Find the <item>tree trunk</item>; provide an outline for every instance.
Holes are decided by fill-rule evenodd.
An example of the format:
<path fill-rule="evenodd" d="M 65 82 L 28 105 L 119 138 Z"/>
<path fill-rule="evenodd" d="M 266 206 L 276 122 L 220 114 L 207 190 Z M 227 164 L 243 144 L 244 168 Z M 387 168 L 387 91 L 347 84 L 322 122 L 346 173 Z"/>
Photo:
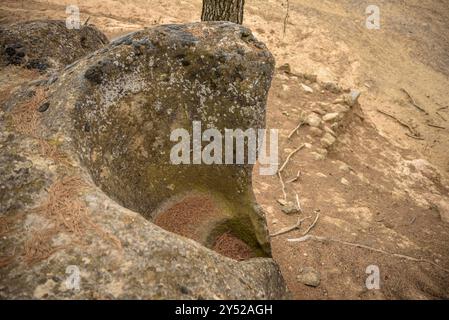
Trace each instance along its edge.
<path fill-rule="evenodd" d="M 201 19 L 203 21 L 228 21 L 240 24 L 242 24 L 243 20 L 244 4 L 246 0 L 203 0 L 202 14 Z"/>

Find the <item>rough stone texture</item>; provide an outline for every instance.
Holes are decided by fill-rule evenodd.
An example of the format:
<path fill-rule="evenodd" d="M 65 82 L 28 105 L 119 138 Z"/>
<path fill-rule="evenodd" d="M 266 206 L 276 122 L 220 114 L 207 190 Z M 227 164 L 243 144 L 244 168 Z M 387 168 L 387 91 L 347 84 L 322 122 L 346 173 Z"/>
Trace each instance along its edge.
<path fill-rule="evenodd" d="M 309 267 L 305 267 L 297 277 L 297 280 L 302 283 L 308 286 L 316 287 L 320 285 L 321 279 L 319 272 L 314 269 Z"/>
<path fill-rule="evenodd" d="M 270 251 L 264 216 L 255 202 L 251 187 L 251 166 L 169 165 L 169 149 L 174 143 L 169 141 L 170 129 L 183 127 L 191 131 L 191 121 L 200 120 L 204 127 L 229 128 L 264 128 L 265 104 L 275 61 L 264 45 L 256 40 L 248 29 L 231 23 L 213 22 L 182 25 L 167 25 L 141 31 L 124 37 L 86 57 L 62 71 L 54 81 L 34 82 L 24 91 L 44 89 L 47 96 L 45 110 L 33 109 L 39 120 L 39 128 L 26 135 L 12 127 L 14 115 L 21 103 L 7 103 L 13 107 L 5 109 L 1 125 L 6 127 L 1 141 L 2 170 L 7 171 L 0 183 L 9 187 L 2 201 L 3 218 L 0 265 L 0 298 L 131 298 L 154 299 L 180 298 L 193 299 L 204 298 L 257 299 L 286 297 L 286 288 L 278 267 L 271 258 L 262 257 L 240 262 L 221 256 L 199 243 L 166 231 L 151 223 L 160 208 L 190 193 L 206 194 L 222 207 L 226 208 L 220 223 L 209 230 L 211 238 L 230 230 L 253 249 L 258 256 L 266 256 Z M 76 265 L 81 271 L 80 291 L 67 288 L 66 267 Z M 66 177 L 77 177 L 85 186 L 72 188 Z M 57 204 L 58 195 L 65 206 L 48 207 L 48 199 Z"/>
<path fill-rule="evenodd" d="M 106 36 L 92 25 L 81 26 L 79 30 L 67 28 L 64 21 L 42 21 L 38 21 L 24 22 L 0 26 L 0 67 L 11 65 L 20 65 L 30 69 L 36 69 L 40 71 L 45 71 L 48 69 L 57 69 L 65 66 L 73 62 L 91 52 L 100 48 L 108 43 Z"/>

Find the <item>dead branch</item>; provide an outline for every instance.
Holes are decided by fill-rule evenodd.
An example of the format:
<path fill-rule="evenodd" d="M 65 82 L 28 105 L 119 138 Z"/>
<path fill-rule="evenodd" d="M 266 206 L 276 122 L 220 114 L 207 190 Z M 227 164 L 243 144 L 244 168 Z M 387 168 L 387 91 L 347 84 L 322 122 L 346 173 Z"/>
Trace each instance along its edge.
<path fill-rule="evenodd" d="M 449 270 L 442 267 L 430 260 L 425 259 L 421 258 L 417 258 L 410 256 L 396 253 L 392 253 L 384 250 L 368 246 L 358 243 L 349 242 L 337 239 L 326 237 L 311 235 L 305 235 L 305 236 L 298 238 L 291 239 L 287 239 L 288 242 L 303 242 L 311 240 L 322 242 L 334 242 L 349 246 L 361 248 L 376 252 L 393 256 L 398 258 L 402 258 L 410 261 L 426 263 L 430 264 L 448 273 L 449 273 Z"/>
<path fill-rule="evenodd" d="M 411 138 L 418 140 L 425 140 L 424 138 L 417 136 L 411 135 L 413 134 L 405 133 L 405 135 Z"/>
<path fill-rule="evenodd" d="M 304 221 L 311 218 L 312 217 L 306 217 L 304 218 L 298 218 L 297 222 L 294 225 L 280 229 L 278 232 L 271 234 L 270 233 L 270 237 L 273 237 L 281 235 L 297 229 L 299 229 L 303 221 Z"/>
<path fill-rule="evenodd" d="M 297 130 L 303 125 L 304 125 L 304 121 L 301 120 L 299 124 L 291 131 L 287 138 L 288 139 L 290 139 Z"/>
<path fill-rule="evenodd" d="M 287 3 L 286 14 L 284 18 L 283 27 L 283 37 L 285 36 L 286 30 L 287 25 L 289 16 L 289 0 L 287 0 Z"/>
<path fill-rule="evenodd" d="M 278 172 L 282 172 L 285 167 L 289 161 L 292 156 L 306 146 L 304 145 L 306 144 L 303 144 L 297 148 L 290 153 L 287 157 L 285 161 L 281 167 L 278 171 Z"/>
<path fill-rule="evenodd" d="M 287 184 L 290 183 L 297 181 L 299 179 L 301 172 L 302 171 L 298 170 L 297 175 L 294 177 L 286 181 Z"/>
<path fill-rule="evenodd" d="M 299 211 L 300 212 L 302 213 L 303 211 L 300 203 L 299 196 L 295 191 L 295 197 L 297 205 L 297 207 Z"/>
<path fill-rule="evenodd" d="M 407 95 L 409 100 L 412 105 L 416 107 L 416 108 L 422 112 L 426 113 L 424 114 L 428 114 L 428 113 L 425 109 L 418 105 L 408 91 L 403 88 L 401 88 L 401 92 L 402 91 Z"/>
<path fill-rule="evenodd" d="M 442 114 L 437 111 L 436 113 L 442 120 L 447 121 L 447 120 Z"/>
<path fill-rule="evenodd" d="M 284 200 L 285 202 L 287 199 L 287 197 L 285 189 L 285 185 L 283 181 L 282 176 L 280 171 L 278 171 L 278 177 L 279 177 L 282 189 Z"/>
<path fill-rule="evenodd" d="M 314 227 L 316 224 L 318 220 L 320 215 L 320 211 L 317 211 L 317 213 L 315 219 L 311 225 L 303 232 L 303 236 L 307 235 Z"/>
<path fill-rule="evenodd" d="M 446 129 L 445 127 L 438 125 L 428 122 L 427 123 L 428 126 L 440 129 Z"/>
<path fill-rule="evenodd" d="M 378 112 L 387 116 L 395 120 L 400 124 L 405 127 L 410 131 L 410 134 L 405 134 L 408 136 L 413 138 L 422 140 L 421 136 L 420 138 L 420 133 L 419 133 L 414 129 L 407 123 L 399 119 L 395 116 L 392 114 L 387 112 L 380 109 L 377 109 Z"/>

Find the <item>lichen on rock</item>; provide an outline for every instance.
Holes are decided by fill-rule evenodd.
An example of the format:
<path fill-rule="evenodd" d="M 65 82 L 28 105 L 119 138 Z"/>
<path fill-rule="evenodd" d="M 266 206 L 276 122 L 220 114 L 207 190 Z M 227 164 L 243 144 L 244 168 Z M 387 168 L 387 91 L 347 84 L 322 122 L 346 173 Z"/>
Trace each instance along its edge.
<path fill-rule="evenodd" d="M 100 48 L 108 43 L 106 36 L 92 25 L 84 25 L 77 29 L 68 29 L 64 21 L 52 20 L 37 20 L 35 21 L 23 22 L 0 26 L 0 67 L 4 67 L 8 65 L 18 65 L 23 66 L 29 69 L 36 69 L 42 72 L 52 69 L 58 69 L 70 64 L 91 52 Z"/>
<path fill-rule="evenodd" d="M 191 133 L 192 121 L 201 121 L 204 128 L 231 129 L 264 128 L 266 101 L 275 61 L 264 45 L 256 40 L 248 29 L 225 21 L 154 27 L 127 35 L 73 63 L 57 74 L 57 80 L 31 84 L 45 89 L 45 101 L 35 108 L 39 127 L 31 132 L 16 132 L 20 142 L 29 139 L 37 143 L 44 141 L 58 151 L 33 147 L 26 150 L 34 160 L 31 170 L 38 168 L 45 171 L 39 175 L 39 192 L 19 207 L 25 216 L 15 221 L 14 232 L 8 234 L 0 247 L 8 254 L 8 262 L 0 267 L 0 297 L 15 298 L 140 298 L 144 299 L 201 298 L 258 299 L 286 297 L 286 287 L 277 265 L 269 256 L 270 248 L 264 215 L 255 200 L 251 185 L 252 165 L 174 165 L 170 163 L 170 131 L 176 128 L 184 128 Z M 206 197 L 215 210 L 193 226 L 198 237 L 193 241 L 164 230 L 153 223 L 176 204 L 197 197 Z M 256 258 L 239 262 L 212 251 L 218 240 L 234 237 L 250 248 Z M 53 207 L 54 214 L 43 214 L 41 210 L 55 194 L 60 197 L 66 194 L 70 201 L 64 210 L 73 207 L 83 215 L 66 214 L 66 219 L 88 219 L 82 223 L 64 222 L 64 213 Z M 35 239 L 46 242 L 45 255 L 39 259 L 25 259 L 16 251 L 28 246 Z M 17 94 L 8 101 L 2 125 L 14 132 L 13 115 L 26 95 Z M 72 290 L 66 286 L 67 266 L 76 266 L 81 272 L 81 290 Z M 75 177 L 86 185 L 83 189 L 63 188 L 67 177 Z M 22 201 L 14 196 L 9 200 L 8 209 L 15 210 L 14 203 Z M 55 185 L 62 187 L 62 192 L 54 193 Z M 18 157 L 26 151 L 16 148 Z M 58 224 L 68 227 L 55 229 Z"/>

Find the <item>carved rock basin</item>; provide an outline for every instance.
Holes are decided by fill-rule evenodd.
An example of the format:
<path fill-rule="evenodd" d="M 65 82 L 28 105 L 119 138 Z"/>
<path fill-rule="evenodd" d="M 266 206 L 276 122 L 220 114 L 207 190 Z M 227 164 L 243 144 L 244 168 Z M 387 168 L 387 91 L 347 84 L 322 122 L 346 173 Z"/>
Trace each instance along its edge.
<path fill-rule="evenodd" d="M 39 115 L 40 125 L 39 137 L 18 132 L 10 124 L 1 137 L 9 143 L 2 155 L 19 154 L 32 164 L 26 173 L 37 188 L 21 190 L 34 199 L 17 205 L 25 209 L 35 206 L 45 198 L 45 192 L 61 176 L 77 174 L 90 185 L 75 195 L 87 205 L 93 223 L 114 236 L 116 246 L 105 240 L 104 233 L 87 232 L 84 236 L 89 245 L 70 245 L 70 250 L 60 250 L 30 267 L 22 261 L 17 261 L 2 269 L 3 296 L 44 297 L 43 293 L 50 297 L 177 298 L 280 298 L 285 296 L 286 288 L 277 266 L 270 257 L 270 248 L 264 215 L 256 203 L 251 184 L 252 164 L 237 165 L 175 164 L 170 162 L 171 149 L 176 142 L 169 140 L 172 130 L 182 128 L 192 133 L 192 121 L 200 121 L 203 128 L 232 129 L 264 128 L 266 101 L 275 61 L 264 45 L 256 40 L 248 29 L 232 23 L 212 22 L 181 25 L 166 25 L 140 31 L 123 37 L 69 66 L 58 75 L 57 80 L 45 85 L 47 109 Z M 75 293 L 64 289 L 61 278 L 47 279 L 45 274 L 63 274 L 67 265 L 80 266 L 85 289 Z M 13 236 L 15 242 L 26 242 L 32 235 L 30 230 L 42 229 L 39 214 L 31 210 Z M 43 154 L 35 148 L 43 140 L 49 142 L 67 155 L 70 164 L 47 166 L 53 154 Z M 219 252 L 225 252 L 226 244 L 238 245 L 246 252 L 242 257 L 230 255 L 235 258 L 250 259 L 242 262 L 227 258 L 205 247 L 212 248 Z M 7 252 L 12 244 L 12 240 L 1 244 Z M 158 228 L 155 223 L 182 236 Z"/>

